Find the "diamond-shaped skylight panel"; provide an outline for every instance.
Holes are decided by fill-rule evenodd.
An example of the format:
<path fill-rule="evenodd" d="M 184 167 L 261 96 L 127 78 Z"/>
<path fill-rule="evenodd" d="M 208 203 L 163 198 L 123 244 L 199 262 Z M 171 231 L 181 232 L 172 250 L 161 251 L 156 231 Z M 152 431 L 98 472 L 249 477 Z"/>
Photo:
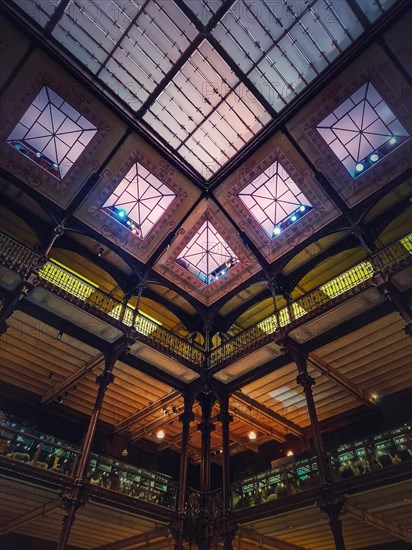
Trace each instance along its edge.
<path fill-rule="evenodd" d="M 347 1 L 331 2 L 327 0 L 314 1 L 304 0 L 295 1 L 285 0 L 237 0 L 217 25 L 212 33 L 232 58 L 276 111 L 281 110 L 362 33 L 364 29 Z"/>
<path fill-rule="evenodd" d="M 133 0 L 113 0 L 80 2 L 72 0 L 51 35 L 55 38 L 82 62 L 100 79 L 134 110 L 138 110 L 184 52 L 198 32 L 194 26 L 172 0 L 152 0 L 148 2 Z"/>
<path fill-rule="evenodd" d="M 371 82 L 363 85 L 330 114 L 317 125 L 317 130 L 353 178 L 360 176 L 366 170 L 390 153 L 400 145 L 409 139 L 409 134 Z"/>
<path fill-rule="evenodd" d="M 238 258 L 220 235 L 215 229 L 208 219 L 205 222 L 186 246 L 176 260 L 176 262 L 198 278 L 204 283 L 208 285 L 214 282 L 225 274 L 239 262 Z"/>
<path fill-rule="evenodd" d="M 312 209 L 311 204 L 293 180 L 282 166 L 279 161 L 276 161 L 258 176 L 241 191 L 238 195 L 242 202 L 266 232 L 270 238 L 277 236 L 281 233 L 288 227 L 296 222 Z"/>
<path fill-rule="evenodd" d="M 103 206 L 103 209 L 112 217 L 121 223 L 138 236 L 144 239 L 159 220 L 164 214 L 173 201 L 176 195 L 170 188 L 151 173 L 137 161 L 122 180 Z"/>
<path fill-rule="evenodd" d="M 10 134 L 7 139 L 8 143 L 21 153 L 39 165 L 57 178 L 62 179 L 81 155 L 96 133 L 97 128 L 49 87 L 44 86 Z"/>
<path fill-rule="evenodd" d="M 270 120 L 270 116 L 248 88 L 240 82 L 234 73 L 207 41 L 203 41 L 199 47 L 176 75 L 143 117 L 150 126 L 162 136 L 200 173 L 207 179 L 239 151 Z"/>

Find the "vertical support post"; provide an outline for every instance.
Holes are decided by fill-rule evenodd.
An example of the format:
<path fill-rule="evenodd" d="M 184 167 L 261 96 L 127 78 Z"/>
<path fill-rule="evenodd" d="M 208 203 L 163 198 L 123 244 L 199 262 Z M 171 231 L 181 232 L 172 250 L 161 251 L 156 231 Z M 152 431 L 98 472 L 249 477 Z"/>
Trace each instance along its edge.
<path fill-rule="evenodd" d="M 302 386 L 304 391 L 309 415 L 317 458 L 319 474 L 321 483 L 321 497 L 319 503 L 321 510 L 327 513 L 335 544 L 336 550 L 345 550 L 345 545 L 343 536 L 342 523 L 340 517 L 340 513 L 343 505 L 343 501 L 335 498 L 333 492 L 332 476 L 324 447 L 315 405 L 312 388 L 315 383 L 314 379 L 310 376 L 307 370 L 307 352 L 303 349 L 294 341 L 286 336 L 281 344 L 284 349 L 288 351 L 298 370 L 297 383 Z"/>
<path fill-rule="evenodd" d="M 182 423 L 182 437 L 180 463 L 179 484 L 177 498 L 177 509 L 178 519 L 176 525 L 172 531 L 175 539 L 174 550 L 182 550 L 184 538 L 185 516 L 186 493 L 187 485 L 188 451 L 190 428 L 190 422 L 194 419 L 192 409 L 193 409 L 194 397 L 193 393 L 186 393 L 184 397 L 184 410 L 182 415 L 180 415 L 179 419 Z"/>
<path fill-rule="evenodd" d="M 89 454 L 96 430 L 106 390 L 114 378 L 112 371 L 119 356 L 128 349 L 129 345 L 127 338 L 121 338 L 121 341 L 116 344 L 105 356 L 105 366 L 103 372 L 97 377 L 96 382 L 99 386 L 93 410 L 90 418 L 88 427 L 74 474 L 73 484 L 70 490 L 62 499 L 63 504 L 66 509 L 66 513 L 63 519 L 63 523 L 57 547 L 57 550 L 65 550 L 69 539 L 71 528 L 75 519 L 76 512 L 79 507 L 85 504 L 84 491 L 84 487 L 86 479 L 89 460 Z"/>
<path fill-rule="evenodd" d="M 229 437 L 230 423 L 233 419 L 229 412 L 229 395 L 227 394 L 219 397 L 220 407 L 219 421 L 221 421 L 222 429 L 222 440 L 223 462 L 223 523 L 224 531 L 223 546 L 224 550 L 231 550 L 234 532 L 231 528 L 230 521 L 231 502 L 230 479 L 230 442 Z"/>
<path fill-rule="evenodd" d="M 202 438 L 201 453 L 200 478 L 200 491 L 204 497 L 210 490 L 210 477 L 211 459 L 210 455 L 211 443 L 211 434 L 215 427 L 211 421 L 211 414 L 213 405 L 215 401 L 215 397 L 213 393 L 205 393 L 201 392 L 198 397 L 198 400 L 201 406 L 202 412 L 202 419 L 198 426 L 198 429 L 201 433 Z"/>

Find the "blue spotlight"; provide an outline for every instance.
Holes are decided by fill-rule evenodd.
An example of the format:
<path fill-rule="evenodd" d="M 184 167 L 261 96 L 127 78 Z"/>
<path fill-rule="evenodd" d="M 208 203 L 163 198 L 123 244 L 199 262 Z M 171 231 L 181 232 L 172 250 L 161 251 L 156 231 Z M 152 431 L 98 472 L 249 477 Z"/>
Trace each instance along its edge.
<path fill-rule="evenodd" d="M 374 153 L 370 155 L 370 158 L 371 162 L 375 163 L 376 162 L 379 160 L 379 155 L 375 153 Z"/>
<path fill-rule="evenodd" d="M 390 137 L 389 144 L 391 145 L 395 144 L 397 141 L 396 137 L 392 137 L 391 139 Z"/>
<path fill-rule="evenodd" d="M 364 169 L 364 165 L 362 163 L 358 163 L 355 168 L 357 172 L 362 172 Z"/>
<path fill-rule="evenodd" d="M 274 235 L 279 235 L 281 232 L 281 228 L 279 226 L 275 226 L 273 232 Z"/>
<path fill-rule="evenodd" d="M 295 214 L 291 216 L 291 221 L 294 222 L 297 220 L 297 216 Z"/>
<path fill-rule="evenodd" d="M 126 211 L 124 210 L 118 210 L 118 212 L 117 213 L 120 218 L 125 218 L 126 216 Z"/>
<path fill-rule="evenodd" d="M 302 212 L 304 212 L 306 208 L 305 207 L 304 205 L 301 205 L 299 210 Z"/>

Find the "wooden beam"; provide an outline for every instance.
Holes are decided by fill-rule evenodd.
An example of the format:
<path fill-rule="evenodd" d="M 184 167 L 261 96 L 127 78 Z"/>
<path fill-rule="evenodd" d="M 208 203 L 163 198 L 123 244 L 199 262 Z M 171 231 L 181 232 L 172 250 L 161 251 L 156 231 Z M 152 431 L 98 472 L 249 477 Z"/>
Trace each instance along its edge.
<path fill-rule="evenodd" d="M 314 353 L 310 352 L 308 355 L 308 361 L 331 380 L 335 382 L 368 407 L 375 409 L 377 405 L 376 400 L 372 396 L 372 395 L 360 388 L 350 380 L 343 374 L 338 371 L 324 361 Z"/>
<path fill-rule="evenodd" d="M 241 419 L 252 426 L 256 428 L 260 431 L 272 437 L 282 443 L 286 442 L 285 435 L 280 432 L 268 426 L 263 422 L 257 419 L 243 411 L 238 409 L 231 405 L 229 408 L 229 412 L 234 415 Z"/>
<path fill-rule="evenodd" d="M 147 424 L 140 428 L 135 432 L 133 432 L 130 438 L 130 441 L 135 441 L 147 435 L 155 429 L 160 427 L 168 423 L 173 420 L 176 420 L 179 416 L 178 412 L 177 414 L 173 414 L 166 416 L 162 416 L 162 417 Z"/>
<path fill-rule="evenodd" d="M 128 548 L 133 547 L 134 548 L 140 544 L 143 544 L 145 549 L 150 543 L 150 548 L 152 548 L 152 544 L 156 543 L 159 539 L 168 538 L 170 534 L 169 528 L 161 526 L 156 528 L 151 531 L 123 539 L 112 543 L 97 547 L 93 550 L 124 550 Z"/>
<path fill-rule="evenodd" d="M 36 508 L 28 511 L 17 517 L 7 522 L 0 525 L 0 536 L 5 535 L 24 525 L 46 516 L 56 509 L 61 506 L 61 502 L 60 498 L 55 500 L 47 502 L 47 503 Z"/>
<path fill-rule="evenodd" d="M 143 409 L 135 413 L 117 424 L 114 429 L 114 434 L 117 434 L 127 429 L 135 423 L 140 422 L 144 420 L 153 413 L 170 404 L 177 400 L 177 398 L 181 396 L 181 392 L 176 390 L 171 392 L 159 400 L 149 405 Z"/>
<path fill-rule="evenodd" d="M 347 501 L 344 506 L 344 512 L 358 520 L 392 535 L 397 538 L 408 542 L 412 542 L 412 530 L 402 526 L 394 522 L 387 520 L 383 517 L 367 509 Z"/>
<path fill-rule="evenodd" d="M 252 442 L 246 440 L 247 438 L 244 440 L 240 437 L 232 433 L 229 433 L 229 440 L 238 446 L 242 448 L 246 448 L 256 453 L 260 452 L 259 451 L 259 446 L 255 443 L 250 443 Z M 221 429 L 219 425 L 220 424 L 215 424 L 215 433 L 219 435 L 222 435 Z"/>
<path fill-rule="evenodd" d="M 44 394 L 41 400 L 41 405 L 46 405 L 53 401 L 57 396 L 61 394 L 76 383 L 83 377 L 89 373 L 94 369 L 99 366 L 104 362 L 104 355 L 101 351 L 88 361 L 80 368 L 76 371 L 71 374 L 71 375 Z"/>
<path fill-rule="evenodd" d="M 254 409 L 258 411 L 271 420 L 277 423 L 287 429 L 287 431 L 294 435 L 299 437 L 303 437 L 303 430 L 296 424 L 275 412 L 260 403 L 252 398 L 246 395 L 239 391 L 235 391 L 232 395 L 232 398 L 238 402 Z"/>
<path fill-rule="evenodd" d="M 252 529 L 243 527 L 240 527 L 237 532 L 237 534 L 241 540 L 249 541 L 256 544 L 260 548 L 266 548 L 280 550 L 306 550 L 304 547 L 293 544 L 271 536 L 270 537 L 259 533 Z"/>

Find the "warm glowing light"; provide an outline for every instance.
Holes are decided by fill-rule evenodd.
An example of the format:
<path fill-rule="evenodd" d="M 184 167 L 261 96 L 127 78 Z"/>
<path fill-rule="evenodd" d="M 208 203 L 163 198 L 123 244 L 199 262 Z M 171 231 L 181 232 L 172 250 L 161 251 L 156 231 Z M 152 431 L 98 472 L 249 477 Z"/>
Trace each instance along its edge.
<path fill-rule="evenodd" d="M 165 432 L 163 430 L 159 430 L 156 434 L 156 437 L 159 439 L 164 439 L 165 435 Z"/>
<path fill-rule="evenodd" d="M 295 455 L 294 454 L 293 450 L 289 449 L 288 451 L 287 449 L 286 455 L 287 457 L 291 457 Z"/>
<path fill-rule="evenodd" d="M 378 399 L 378 395 L 376 393 L 372 393 L 374 394 L 371 394 L 371 398 L 373 401 L 377 401 Z"/>
<path fill-rule="evenodd" d="M 375 153 L 371 155 L 370 154 L 370 158 L 371 162 L 375 162 L 374 163 L 378 161 L 379 159 L 379 155 Z"/>
<path fill-rule="evenodd" d="M 248 438 L 251 440 L 255 440 L 257 437 L 257 435 L 255 431 L 251 430 L 248 435 Z"/>

